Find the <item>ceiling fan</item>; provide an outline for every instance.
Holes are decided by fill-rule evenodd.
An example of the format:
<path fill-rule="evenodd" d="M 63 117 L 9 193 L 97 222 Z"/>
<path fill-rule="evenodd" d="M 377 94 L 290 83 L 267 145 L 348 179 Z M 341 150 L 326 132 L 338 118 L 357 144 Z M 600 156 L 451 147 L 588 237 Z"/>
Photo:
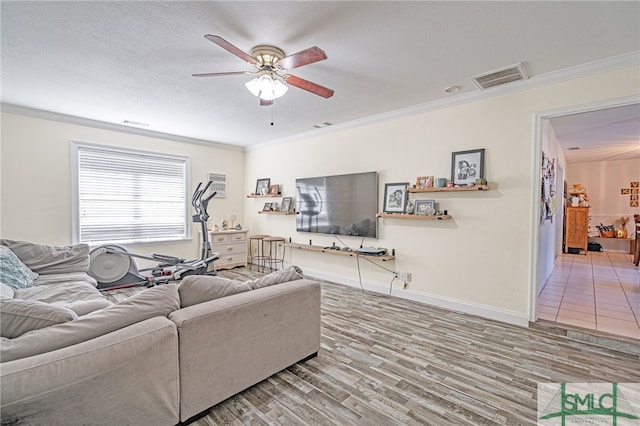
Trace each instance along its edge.
<path fill-rule="evenodd" d="M 260 106 L 267 106 L 273 104 L 274 100 L 285 94 L 288 88 L 283 82 L 322 97 L 329 98 L 335 94 L 333 90 L 293 75 L 287 74 L 280 75 L 280 71 L 285 71 L 327 59 L 326 52 L 315 46 L 285 57 L 284 51 L 277 47 L 269 45 L 258 45 L 251 50 L 251 54 L 247 54 L 218 35 L 204 35 L 205 38 L 255 67 L 257 71 L 244 71 L 191 74 L 195 77 L 204 77 L 238 75 L 256 75 L 258 76 L 244 85 L 256 96 L 260 98 Z"/>

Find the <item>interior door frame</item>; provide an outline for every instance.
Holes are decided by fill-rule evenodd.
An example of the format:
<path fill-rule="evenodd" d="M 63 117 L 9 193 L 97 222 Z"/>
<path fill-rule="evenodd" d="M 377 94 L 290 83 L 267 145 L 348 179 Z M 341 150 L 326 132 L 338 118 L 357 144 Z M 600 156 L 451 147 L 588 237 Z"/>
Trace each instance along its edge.
<path fill-rule="evenodd" d="M 535 212 L 540 212 L 541 205 L 540 198 L 540 191 L 541 179 L 540 174 L 542 150 L 542 140 L 543 136 L 542 127 L 542 123 L 546 120 L 567 115 L 594 111 L 616 107 L 626 106 L 640 103 L 640 95 L 633 95 L 625 97 L 605 100 L 579 105 L 569 106 L 551 110 L 543 111 L 536 113 L 534 123 L 533 166 L 532 205 Z M 540 256 L 540 225 L 539 214 L 532 215 L 531 232 L 531 251 L 533 259 L 530 265 L 530 292 L 529 321 L 533 322 L 537 321 L 537 297 L 538 267 Z"/>

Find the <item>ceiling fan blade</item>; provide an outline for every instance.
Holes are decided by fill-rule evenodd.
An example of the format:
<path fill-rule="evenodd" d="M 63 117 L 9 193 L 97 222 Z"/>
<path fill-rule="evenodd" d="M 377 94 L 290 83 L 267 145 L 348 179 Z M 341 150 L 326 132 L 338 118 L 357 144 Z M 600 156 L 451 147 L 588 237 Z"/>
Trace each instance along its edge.
<path fill-rule="evenodd" d="M 299 67 L 316 62 L 327 59 L 326 53 L 318 47 L 314 46 L 304 50 L 288 56 L 278 61 L 277 64 L 280 68 L 287 70 Z"/>
<path fill-rule="evenodd" d="M 236 72 L 228 72 L 210 73 L 206 73 L 192 74 L 193 77 L 208 77 L 218 76 L 239 75 L 250 75 L 257 74 L 257 72 L 243 71 L 238 71 Z"/>
<path fill-rule="evenodd" d="M 260 106 L 269 106 L 273 104 L 275 102 L 272 100 L 265 100 L 261 98 L 260 99 Z"/>
<path fill-rule="evenodd" d="M 329 98 L 333 96 L 334 90 L 330 89 L 309 81 L 292 75 L 286 75 L 282 77 L 287 83 L 291 85 L 325 98 Z"/>
<path fill-rule="evenodd" d="M 252 65 L 259 65 L 257 60 L 230 43 L 221 37 L 216 35 L 205 35 L 204 37 L 215 44 L 216 44 L 229 52 Z"/>

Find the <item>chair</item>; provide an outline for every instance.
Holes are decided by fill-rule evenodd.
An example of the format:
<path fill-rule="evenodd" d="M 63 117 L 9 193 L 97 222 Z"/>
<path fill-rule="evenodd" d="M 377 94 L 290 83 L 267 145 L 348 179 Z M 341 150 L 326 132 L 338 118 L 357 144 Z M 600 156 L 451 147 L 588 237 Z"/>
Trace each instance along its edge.
<path fill-rule="evenodd" d="M 269 254 L 265 257 L 271 271 L 277 270 L 277 266 L 279 263 L 284 270 L 284 262 L 285 246 L 282 247 L 282 251 L 280 256 L 278 256 L 278 249 L 279 243 L 284 243 L 285 239 L 281 237 L 268 236 L 264 238 L 263 243 L 267 244 L 268 242 L 269 248 Z"/>
<path fill-rule="evenodd" d="M 262 271 L 263 273 L 268 259 L 265 254 L 264 245 L 264 239 L 270 237 L 266 234 L 256 234 L 249 237 L 249 269 L 251 270 L 253 265 L 256 264 L 259 269 L 261 263 L 262 265 Z M 256 241 L 256 245 L 255 249 L 256 255 L 252 254 L 254 253 L 253 247 Z"/>
<path fill-rule="evenodd" d="M 635 242 L 634 257 L 633 262 L 635 266 L 639 266 L 640 262 L 640 214 L 634 214 L 635 228 Z"/>

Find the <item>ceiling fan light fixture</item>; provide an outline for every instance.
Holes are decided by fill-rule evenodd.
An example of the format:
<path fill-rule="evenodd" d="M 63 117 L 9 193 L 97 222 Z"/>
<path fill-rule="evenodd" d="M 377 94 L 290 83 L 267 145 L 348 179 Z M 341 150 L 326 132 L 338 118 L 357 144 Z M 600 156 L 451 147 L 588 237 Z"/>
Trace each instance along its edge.
<path fill-rule="evenodd" d="M 264 74 L 253 79 L 245 84 L 248 90 L 255 96 L 265 100 L 273 100 L 281 97 L 288 91 L 288 87 L 282 83 L 282 82 L 268 74 Z"/>

